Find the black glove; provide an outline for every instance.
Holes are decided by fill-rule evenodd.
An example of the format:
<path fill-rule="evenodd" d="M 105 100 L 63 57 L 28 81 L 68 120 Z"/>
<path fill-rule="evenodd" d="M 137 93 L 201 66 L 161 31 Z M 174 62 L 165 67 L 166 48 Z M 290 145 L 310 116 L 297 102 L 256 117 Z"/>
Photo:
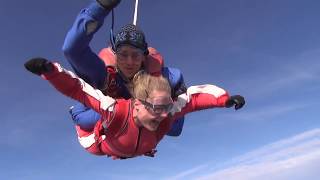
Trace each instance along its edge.
<path fill-rule="evenodd" d="M 44 73 L 45 73 L 49 72 L 53 70 L 53 64 L 49 61 L 43 58 L 37 57 L 39 58 L 33 58 L 27 61 L 24 65 L 27 70 L 35 74 L 40 75 Z"/>
<path fill-rule="evenodd" d="M 240 95 L 236 95 L 229 97 L 229 98 L 226 102 L 226 107 L 229 108 L 234 106 L 235 108 L 235 110 L 237 110 L 241 108 L 245 105 L 245 101 L 244 97 L 243 97 Z"/>
<path fill-rule="evenodd" d="M 97 0 L 97 2 L 107 10 L 109 10 L 109 11 L 116 7 L 121 1 L 122 0 Z"/>

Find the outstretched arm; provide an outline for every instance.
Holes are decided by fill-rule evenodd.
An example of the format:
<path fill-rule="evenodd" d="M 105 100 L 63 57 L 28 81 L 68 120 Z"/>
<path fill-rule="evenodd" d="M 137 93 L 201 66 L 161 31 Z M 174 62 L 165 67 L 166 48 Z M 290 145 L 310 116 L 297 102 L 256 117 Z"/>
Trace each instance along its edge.
<path fill-rule="evenodd" d="M 109 14 L 110 10 L 116 6 L 121 0 L 98 0 L 92 3 L 86 8 L 82 10 L 77 17 L 73 25 L 67 34 L 62 48 L 66 58 L 69 62 L 77 75 L 94 87 L 100 89 L 104 89 L 106 76 L 105 65 L 103 61 L 93 52 L 89 46 L 89 44 L 95 34 L 103 24 L 105 17 Z"/>
<path fill-rule="evenodd" d="M 25 66 L 27 70 L 35 74 L 40 75 L 45 79 L 46 79 L 59 91 L 63 94 L 82 103 L 91 108 L 97 112 L 101 114 L 108 113 L 108 109 L 113 107 L 116 102 L 113 98 L 103 95 L 101 91 L 94 88 L 88 84 L 83 80 L 71 72 L 64 69 L 57 63 L 53 63 L 43 58 L 36 58 L 26 61 Z"/>
<path fill-rule="evenodd" d="M 235 110 L 242 108 L 245 103 L 245 101 L 243 97 L 239 95 L 232 96 L 230 97 L 228 93 L 223 89 L 214 85 L 208 85 L 192 86 L 188 88 L 186 93 L 179 95 L 177 100 L 175 101 L 174 106 L 171 113 L 175 119 L 180 117 L 190 112 L 206 109 L 218 107 L 227 107 L 227 108 L 235 106 Z"/>

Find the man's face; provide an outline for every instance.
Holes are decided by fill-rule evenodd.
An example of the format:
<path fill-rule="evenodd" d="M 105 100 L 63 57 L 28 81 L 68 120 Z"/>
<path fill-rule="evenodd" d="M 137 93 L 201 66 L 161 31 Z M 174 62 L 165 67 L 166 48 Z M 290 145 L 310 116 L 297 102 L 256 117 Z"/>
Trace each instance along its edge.
<path fill-rule="evenodd" d="M 116 62 L 118 67 L 123 74 L 129 79 L 133 78 L 133 77 L 140 69 L 146 57 L 143 52 L 139 49 L 129 45 L 123 45 L 117 49 L 116 56 Z"/>
<path fill-rule="evenodd" d="M 137 103 L 136 103 L 138 111 L 137 113 L 138 125 L 142 126 L 150 131 L 156 131 L 163 120 L 168 117 L 168 115 L 172 107 L 173 103 L 171 97 L 169 93 L 164 91 L 153 91 L 147 99 L 143 100 L 135 100 L 139 102 Z"/>

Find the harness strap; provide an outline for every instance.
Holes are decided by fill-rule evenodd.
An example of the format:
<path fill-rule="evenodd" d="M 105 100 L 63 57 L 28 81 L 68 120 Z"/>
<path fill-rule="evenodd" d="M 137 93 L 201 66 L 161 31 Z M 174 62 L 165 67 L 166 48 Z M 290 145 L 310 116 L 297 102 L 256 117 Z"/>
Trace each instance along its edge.
<path fill-rule="evenodd" d="M 105 88 L 103 90 L 104 94 L 106 94 L 114 98 L 118 98 L 118 88 L 117 79 L 116 81 L 117 75 L 116 68 L 113 66 L 108 66 L 106 67 L 107 75 L 105 82 Z"/>

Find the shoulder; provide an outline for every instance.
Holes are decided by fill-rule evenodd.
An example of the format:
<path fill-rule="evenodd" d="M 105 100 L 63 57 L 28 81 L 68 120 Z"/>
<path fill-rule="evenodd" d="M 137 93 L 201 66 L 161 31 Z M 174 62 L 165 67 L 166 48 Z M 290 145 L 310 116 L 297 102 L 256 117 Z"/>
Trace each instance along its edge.
<path fill-rule="evenodd" d="M 181 81 L 183 81 L 183 77 L 182 73 L 179 69 L 170 67 L 166 67 L 162 68 L 162 75 L 167 78 L 170 84 L 174 86 Z"/>
<path fill-rule="evenodd" d="M 156 49 L 152 47 L 148 47 L 148 49 L 149 53 L 145 62 L 144 61 L 144 66 L 147 72 L 151 74 L 160 74 L 161 72 L 161 70 L 164 65 L 164 61 L 163 57 Z"/>
<path fill-rule="evenodd" d="M 110 135 L 114 136 L 120 132 L 126 125 L 128 122 L 129 117 L 130 119 L 131 109 L 131 100 L 119 99 L 118 98 L 112 110 L 107 116 L 108 118 L 103 121 L 102 126 L 107 130 Z"/>

